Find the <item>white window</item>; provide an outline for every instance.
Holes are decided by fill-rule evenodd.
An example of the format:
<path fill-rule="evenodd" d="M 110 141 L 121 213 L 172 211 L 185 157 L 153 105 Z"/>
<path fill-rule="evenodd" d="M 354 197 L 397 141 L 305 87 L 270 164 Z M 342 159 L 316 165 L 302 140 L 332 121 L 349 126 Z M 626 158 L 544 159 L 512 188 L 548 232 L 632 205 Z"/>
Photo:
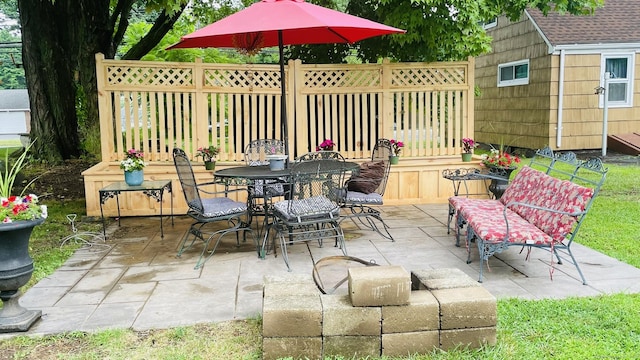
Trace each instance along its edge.
<path fill-rule="evenodd" d="M 494 18 L 484 21 L 480 22 L 480 25 L 486 30 L 497 26 L 497 17 L 494 17 Z"/>
<path fill-rule="evenodd" d="M 633 72 L 634 66 L 634 55 L 630 53 L 628 54 L 603 54 L 601 60 L 601 74 L 600 85 L 604 87 L 605 74 L 608 72 L 610 74 L 609 83 L 609 89 L 605 92 L 605 96 L 608 96 L 608 106 L 615 107 L 631 107 L 633 98 L 633 82 L 634 76 Z M 604 97 L 600 98 L 600 107 L 603 107 Z"/>
<path fill-rule="evenodd" d="M 519 61 L 502 64 L 498 65 L 498 87 L 512 86 L 521 85 L 525 85 L 529 83 L 529 59 Z"/>

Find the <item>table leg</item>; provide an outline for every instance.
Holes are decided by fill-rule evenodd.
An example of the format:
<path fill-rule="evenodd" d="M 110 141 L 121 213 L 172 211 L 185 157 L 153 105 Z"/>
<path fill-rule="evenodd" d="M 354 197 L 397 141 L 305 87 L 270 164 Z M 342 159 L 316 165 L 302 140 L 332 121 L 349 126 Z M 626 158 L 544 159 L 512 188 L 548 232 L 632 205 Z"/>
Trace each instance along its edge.
<path fill-rule="evenodd" d="M 170 195 L 170 204 L 171 218 L 171 222 L 172 228 L 174 225 L 174 221 L 173 202 L 173 197 L 172 186 L 172 182 L 169 182 L 167 188 L 168 192 Z"/>
<path fill-rule="evenodd" d="M 119 201 L 119 193 L 116 193 L 115 197 L 116 197 L 117 206 L 118 216 L 118 225 L 120 228 L 121 224 L 121 217 Z"/>
<path fill-rule="evenodd" d="M 107 199 L 114 197 L 116 197 L 116 199 L 118 207 L 118 220 L 119 222 L 120 214 L 118 195 L 120 193 L 117 191 L 99 191 L 100 203 L 101 216 L 103 225 L 103 236 L 106 241 L 106 224 L 104 216 L 103 208 L 103 204 L 105 203 Z M 118 224 L 120 225 L 120 221 Z"/>
<path fill-rule="evenodd" d="M 106 224 L 103 211 L 103 204 L 104 202 L 102 198 L 102 193 L 100 193 L 100 206 L 101 216 L 103 228 L 103 237 L 106 241 Z"/>
<path fill-rule="evenodd" d="M 164 191 L 166 187 L 161 187 L 163 188 L 156 189 L 152 189 L 143 191 L 143 194 L 150 197 L 154 198 L 156 201 L 160 203 L 160 222 L 161 238 L 163 238 L 164 237 L 163 228 L 162 218 L 163 214 L 162 208 Z"/>

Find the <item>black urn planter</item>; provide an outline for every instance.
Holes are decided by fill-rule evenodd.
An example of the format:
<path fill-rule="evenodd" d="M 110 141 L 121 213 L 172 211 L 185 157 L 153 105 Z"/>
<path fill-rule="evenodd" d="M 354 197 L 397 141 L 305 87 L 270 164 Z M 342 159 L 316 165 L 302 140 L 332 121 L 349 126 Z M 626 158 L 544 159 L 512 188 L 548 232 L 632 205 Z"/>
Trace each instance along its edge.
<path fill-rule="evenodd" d="M 28 252 L 31 233 L 34 227 L 42 223 L 45 219 L 37 219 L 28 221 L 17 221 L 10 223 L 0 223 L 0 298 L 3 303 L 3 307 L 0 311 L 0 333 L 20 331 L 27 331 L 41 316 L 41 310 L 28 310 L 19 305 L 20 288 L 26 284 L 30 279 L 34 270 L 33 261 Z"/>
<path fill-rule="evenodd" d="M 500 199 L 506 190 L 509 184 L 509 180 L 512 172 L 517 169 L 516 167 L 510 168 L 503 168 L 489 167 L 489 173 L 492 177 L 489 187 L 489 191 L 493 194 L 495 199 Z"/>

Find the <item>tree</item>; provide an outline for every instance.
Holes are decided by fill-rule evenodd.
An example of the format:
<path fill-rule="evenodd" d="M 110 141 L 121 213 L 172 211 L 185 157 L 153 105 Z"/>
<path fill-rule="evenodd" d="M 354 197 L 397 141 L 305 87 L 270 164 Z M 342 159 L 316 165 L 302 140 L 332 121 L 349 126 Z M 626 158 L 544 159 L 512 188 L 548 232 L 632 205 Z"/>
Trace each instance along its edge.
<path fill-rule="evenodd" d="M 123 0 L 114 1 L 112 7 L 110 0 L 18 0 L 23 46 L 23 59 L 32 112 L 32 137 L 39 139 L 34 145 L 34 154 L 43 160 L 52 161 L 80 157 L 81 153 L 81 133 L 84 140 L 97 142 L 99 132 L 95 62 L 95 54 L 101 52 L 108 58 L 113 58 L 126 32 L 134 5 L 146 4 L 148 8 L 157 12 L 154 24 L 144 37 L 123 55 L 122 59 L 138 59 L 151 50 L 172 27 L 186 6 L 186 0 L 145 1 Z M 79 106 L 84 118 L 79 122 L 76 110 Z"/>

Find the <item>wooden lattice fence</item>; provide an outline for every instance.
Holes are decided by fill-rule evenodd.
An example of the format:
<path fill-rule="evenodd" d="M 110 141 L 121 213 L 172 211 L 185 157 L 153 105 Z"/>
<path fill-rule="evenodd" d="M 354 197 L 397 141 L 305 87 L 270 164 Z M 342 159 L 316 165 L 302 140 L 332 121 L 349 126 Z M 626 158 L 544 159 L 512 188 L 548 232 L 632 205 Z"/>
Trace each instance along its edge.
<path fill-rule="evenodd" d="M 170 160 L 171 149 L 177 145 L 193 155 L 198 147 L 212 143 L 222 147 L 219 161 L 241 161 L 244 145 L 254 138 L 281 138 L 280 73 L 277 65 L 241 64 L 170 63 L 106 60 L 98 53 L 97 62 L 102 139 L 102 154 L 104 162 L 121 159 L 125 150 L 133 147 L 141 149 L 147 154 L 149 162 Z M 289 146 L 293 157 L 312 150 L 327 137 L 338 143 L 338 150 L 351 159 L 367 157 L 376 139 L 381 137 L 392 138 L 405 142 L 404 157 L 418 157 L 459 154 L 460 148 L 459 139 L 473 133 L 473 64 L 472 60 L 465 62 L 439 63 L 393 63 L 350 65 L 307 65 L 291 60 L 286 68 Z"/>

